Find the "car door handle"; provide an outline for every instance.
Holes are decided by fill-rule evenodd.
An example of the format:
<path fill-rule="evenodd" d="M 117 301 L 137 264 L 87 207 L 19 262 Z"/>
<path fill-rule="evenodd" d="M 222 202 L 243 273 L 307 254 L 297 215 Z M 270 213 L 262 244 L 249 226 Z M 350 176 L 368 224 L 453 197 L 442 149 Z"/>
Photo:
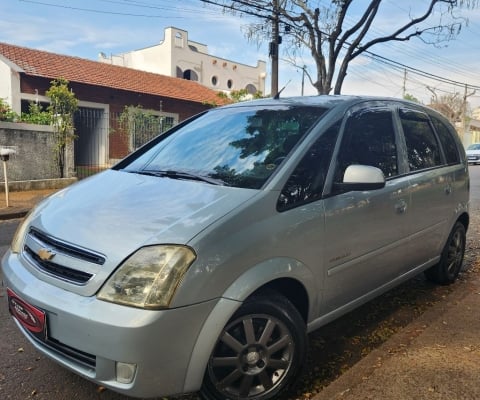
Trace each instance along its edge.
<path fill-rule="evenodd" d="M 407 205 L 406 201 L 402 200 L 399 200 L 395 205 L 395 209 L 398 214 L 403 214 L 405 213 L 407 209 Z"/>

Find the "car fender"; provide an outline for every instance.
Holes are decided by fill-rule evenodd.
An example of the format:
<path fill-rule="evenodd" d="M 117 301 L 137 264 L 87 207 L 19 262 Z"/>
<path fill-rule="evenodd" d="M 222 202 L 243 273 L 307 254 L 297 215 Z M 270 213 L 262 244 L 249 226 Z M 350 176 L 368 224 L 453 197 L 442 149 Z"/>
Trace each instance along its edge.
<path fill-rule="evenodd" d="M 185 377 L 184 392 L 192 392 L 200 389 L 208 361 L 221 332 L 232 316 L 250 295 L 263 286 L 277 279 L 288 278 L 297 280 L 305 287 L 312 309 L 318 303 L 318 299 L 321 294 L 312 271 L 299 261 L 283 257 L 278 257 L 258 264 L 246 271 L 228 287 L 206 320 L 197 338 Z"/>

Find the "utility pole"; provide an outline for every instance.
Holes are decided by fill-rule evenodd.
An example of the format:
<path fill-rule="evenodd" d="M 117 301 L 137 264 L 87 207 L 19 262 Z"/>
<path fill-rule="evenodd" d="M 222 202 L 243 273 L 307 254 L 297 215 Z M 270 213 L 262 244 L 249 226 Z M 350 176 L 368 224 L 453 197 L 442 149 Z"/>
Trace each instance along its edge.
<path fill-rule="evenodd" d="M 476 93 L 475 89 L 472 93 L 467 93 L 467 91 L 468 87 L 466 83 L 464 87 L 464 92 L 462 108 L 462 135 L 461 140 L 462 138 L 462 143 L 467 144 L 471 144 L 469 143 L 471 139 L 470 136 L 467 141 L 467 137 L 468 126 L 467 119 L 467 98 L 475 94 Z"/>
<path fill-rule="evenodd" d="M 305 73 L 306 65 L 304 65 L 302 69 L 302 73 L 301 90 L 301 96 L 305 95 L 304 94 L 304 87 Z"/>
<path fill-rule="evenodd" d="M 407 71 L 405 67 L 404 71 L 403 88 L 403 97 L 405 100 L 406 92 L 406 85 L 407 75 Z"/>
<path fill-rule="evenodd" d="M 278 72 L 279 50 L 279 25 L 278 0 L 273 0 L 272 31 L 272 40 L 270 44 L 269 54 L 271 58 L 271 96 L 274 97 L 278 92 Z"/>

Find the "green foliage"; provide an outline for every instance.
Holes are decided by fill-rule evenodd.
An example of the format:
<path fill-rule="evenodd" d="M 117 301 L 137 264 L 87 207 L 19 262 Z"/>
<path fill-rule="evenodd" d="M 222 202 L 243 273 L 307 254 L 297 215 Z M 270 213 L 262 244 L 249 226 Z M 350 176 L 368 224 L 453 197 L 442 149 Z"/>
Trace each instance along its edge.
<path fill-rule="evenodd" d="M 50 100 L 50 104 L 48 107 L 48 111 L 52 114 L 54 130 L 59 133 L 59 145 L 65 145 L 74 138 L 74 131 L 73 116 L 78 107 L 78 101 L 72 91 L 68 87 L 68 81 L 60 77 L 59 79 L 52 81 L 49 89 L 47 90 L 46 95 Z"/>
<path fill-rule="evenodd" d="M 19 118 L 18 119 L 18 114 L 17 114 L 11 109 L 10 105 L 0 98 L 0 121 L 13 122 L 17 122 Z"/>
<path fill-rule="evenodd" d="M 172 127 L 165 124 L 165 118 L 143 109 L 141 105 L 135 106 L 125 106 L 123 111 L 120 116 L 119 121 L 121 125 L 123 133 L 129 138 L 129 144 L 132 150 L 136 149 L 154 137 Z"/>
<path fill-rule="evenodd" d="M 402 97 L 406 100 L 412 101 L 417 103 L 421 103 L 421 101 L 414 96 L 408 93 L 405 93 L 404 97 Z"/>
<path fill-rule="evenodd" d="M 75 139 L 73 116 L 78 107 L 78 101 L 73 92 L 69 88 L 67 79 L 59 78 L 51 82 L 51 87 L 47 90 L 46 95 L 51 100 L 48 109 L 52 116 L 52 124 L 54 129 L 55 141 L 55 156 L 59 169 L 61 177 L 64 177 L 65 161 L 65 150 L 67 145 Z"/>
<path fill-rule="evenodd" d="M 52 114 L 48 111 L 44 111 L 41 105 L 30 101 L 29 105 L 29 109 L 28 113 L 21 113 L 21 122 L 34 124 L 45 125 L 50 125 L 52 122 Z"/>
<path fill-rule="evenodd" d="M 0 121 L 13 122 L 20 122 L 32 124 L 46 125 L 50 125 L 52 122 L 52 116 L 51 112 L 43 110 L 41 105 L 31 102 L 29 105 L 29 111 L 26 113 L 22 113 L 20 116 L 12 110 L 9 104 L 2 99 L 0 99 Z"/>
<path fill-rule="evenodd" d="M 229 99 L 236 103 L 239 102 L 255 99 L 259 99 L 263 98 L 263 96 L 262 92 L 258 91 L 254 94 L 252 94 L 248 93 L 246 89 L 241 89 L 239 90 L 233 90 L 228 93 L 222 92 L 220 92 L 217 94 L 219 98 L 225 99 Z"/>

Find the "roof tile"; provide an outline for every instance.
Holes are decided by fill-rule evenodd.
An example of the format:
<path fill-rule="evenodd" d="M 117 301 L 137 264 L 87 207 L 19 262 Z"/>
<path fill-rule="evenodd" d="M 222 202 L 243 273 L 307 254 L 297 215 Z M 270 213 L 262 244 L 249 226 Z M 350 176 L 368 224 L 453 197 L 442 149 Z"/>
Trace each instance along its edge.
<path fill-rule="evenodd" d="M 184 100 L 203 103 L 225 104 L 225 100 L 219 97 L 216 92 L 196 82 L 109 64 L 99 62 L 76 57 L 68 56 L 22 47 L 0 42 L 0 54 L 22 69 L 27 74 L 51 79 L 62 78 L 72 82 L 94 85 Z"/>

